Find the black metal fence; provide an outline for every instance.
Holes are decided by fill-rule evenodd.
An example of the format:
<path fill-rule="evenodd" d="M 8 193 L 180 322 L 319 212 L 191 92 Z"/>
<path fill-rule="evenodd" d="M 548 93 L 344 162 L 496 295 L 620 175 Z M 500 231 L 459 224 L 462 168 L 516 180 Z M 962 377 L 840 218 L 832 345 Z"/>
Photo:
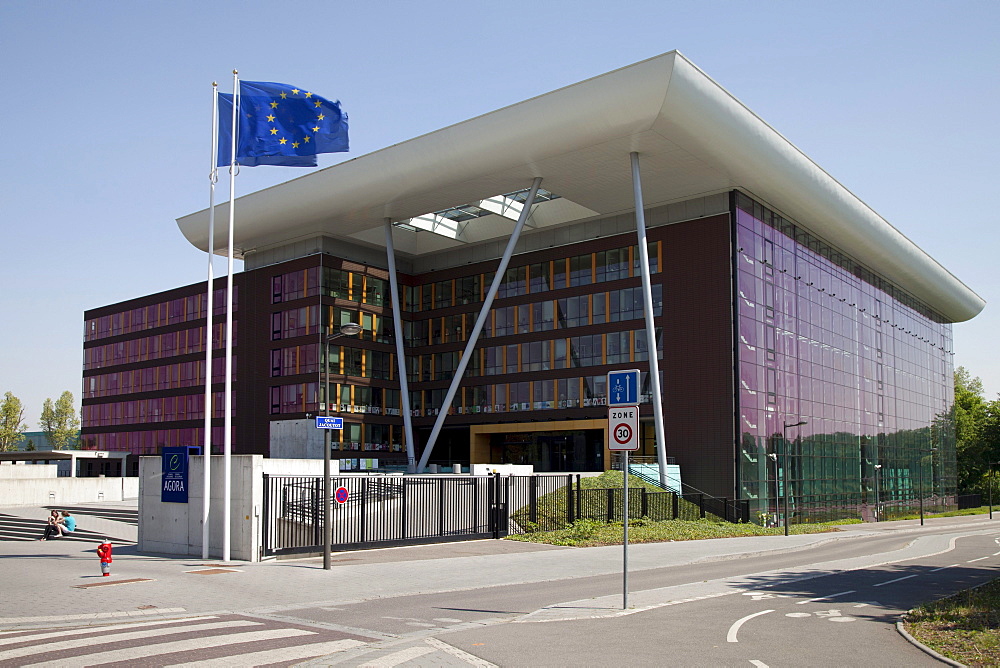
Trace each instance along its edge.
<path fill-rule="evenodd" d="M 511 493 L 510 486 L 496 476 L 430 477 L 408 476 L 344 476 L 331 478 L 332 490 L 343 487 L 347 493 L 346 503 L 333 502 L 331 548 L 345 550 L 417 543 L 503 537 L 507 532 L 507 507 Z M 264 556 L 294 553 L 322 551 L 324 506 L 322 477 L 298 477 L 265 475 L 262 533 L 262 551 Z"/>
<path fill-rule="evenodd" d="M 656 520 L 693 520 L 709 518 L 734 522 L 749 522 L 749 501 L 714 497 L 703 494 L 678 495 L 668 491 L 654 492 L 644 488 L 629 488 L 629 517 Z M 602 489 L 578 489 L 576 491 L 577 500 L 577 518 L 586 518 L 598 521 L 622 521 L 624 513 L 624 494 L 622 488 Z"/>
<path fill-rule="evenodd" d="M 332 478 L 331 494 L 340 487 L 346 489 L 346 502 L 333 504 L 331 548 L 337 551 L 399 545 L 502 537 L 508 534 L 559 529 L 583 517 L 600 521 L 622 521 L 623 489 L 581 489 L 579 475 L 490 476 L 341 476 Z M 262 557 L 322 551 L 324 508 L 322 477 L 265 476 L 262 527 Z M 749 521 L 748 501 L 714 498 L 702 494 L 684 495 L 631 488 L 629 498 L 629 518 L 672 519 L 696 519 L 709 517 L 732 521 Z"/>

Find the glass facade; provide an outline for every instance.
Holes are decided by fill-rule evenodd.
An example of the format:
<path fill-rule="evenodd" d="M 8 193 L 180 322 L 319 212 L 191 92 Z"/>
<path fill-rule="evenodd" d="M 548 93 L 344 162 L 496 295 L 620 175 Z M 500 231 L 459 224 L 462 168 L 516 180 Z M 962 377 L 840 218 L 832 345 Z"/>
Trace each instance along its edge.
<path fill-rule="evenodd" d="M 776 517 L 787 494 L 792 521 L 812 521 L 875 512 L 876 502 L 889 512 L 915 508 L 920 493 L 940 499 L 955 494 L 954 439 L 949 417 L 953 399 L 951 326 L 942 318 L 824 242 L 742 194 L 737 194 L 735 216 L 736 361 L 739 404 L 739 493 L 756 504 L 757 511 Z"/>

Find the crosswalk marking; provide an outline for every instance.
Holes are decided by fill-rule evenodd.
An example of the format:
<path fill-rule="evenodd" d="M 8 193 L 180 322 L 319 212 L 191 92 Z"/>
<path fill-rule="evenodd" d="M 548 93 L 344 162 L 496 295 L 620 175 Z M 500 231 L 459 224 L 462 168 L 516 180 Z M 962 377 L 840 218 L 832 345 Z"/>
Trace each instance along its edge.
<path fill-rule="evenodd" d="M 87 634 L 92 636 L 96 633 L 115 630 L 147 628 L 169 624 L 176 624 L 180 621 L 186 622 L 195 621 L 204 621 L 219 618 L 215 616 L 203 616 L 199 617 L 186 618 L 182 620 L 175 619 L 144 622 L 127 623 L 96 627 L 87 627 L 75 629 L 69 629 L 24 635 L 21 631 L 11 631 L 0 635 L 0 645 L 5 645 L 23 642 L 35 642 L 49 638 L 62 637 Z M 15 637 L 8 637 L 14 634 L 22 634 Z M 184 626 L 177 626 L 181 629 L 188 628 Z M 4 654 L 0 653 L 0 658 L 4 658 Z"/>
<path fill-rule="evenodd" d="M 391 668 L 405 662 L 435 651 L 432 647 L 417 645 L 379 658 L 362 664 L 359 668 Z"/>
<path fill-rule="evenodd" d="M 225 668 L 247 666 L 255 666 L 318 657 L 355 648 L 367 644 L 356 640 L 347 639 L 335 641 L 323 642 L 271 650 L 255 652 L 228 657 L 176 664 L 164 668 Z"/>
<path fill-rule="evenodd" d="M 147 628 L 140 630 L 103 636 L 98 635 L 105 629 L 99 628 L 87 629 L 88 637 L 12 649 L 0 652 L 0 660 L 7 660 L 42 653 L 76 649 L 98 645 L 196 631 L 203 631 L 248 626 L 259 626 L 263 623 L 245 620 L 168 627 L 159 629 L 151 629 Z M 11 642 L 22 642 L 32 640 L 31 636 L 18 638 Z"/>
<path fill-rule="evenodd" d="M 498 666 L 466 652 L 458 648 L 448 644 L 435 638 L 427 638 L 424 642 L 455 657 L 476 668 L 498 668 Z"/>
<path fill-rule="evenodd" d="M 149 644 L 87 655 L 85 661 L 85 665 L 97 665 L 110 662 L 131 661 L 155 655 L 162 655 L 178 652 L 211 648 L 237 644 L 244 645 L 251 642 L 265 640 L 282 639 L 314 634 L 316 632 L 298 629 L 287 628 L 281 629 L 236 633 L 219 636 L 201 637 L 179 641 Z M 67 658 L 22 666 L 22 668 L 61 668 L 67 665 Z M 31 648 L 33 653 L 44 653 L 49 648 Z"/>

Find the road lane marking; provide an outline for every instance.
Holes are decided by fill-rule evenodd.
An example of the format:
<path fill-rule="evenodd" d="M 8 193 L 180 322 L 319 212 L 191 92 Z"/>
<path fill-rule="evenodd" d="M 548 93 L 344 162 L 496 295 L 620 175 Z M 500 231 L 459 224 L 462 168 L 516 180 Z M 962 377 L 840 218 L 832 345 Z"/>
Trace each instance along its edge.
<path fill-rule="evenodd" d="M 873 585 L 873 587 L 878 587 L 890 584 L 904 580 L 912 578 L 917 576 L 917 574 L 910 574 L 912 575 L 905 576 L 888 581 Z"/>
<path fill-rule="evenodd" d="M 435 648 L 426 646 L 417 645 L 382 657 L 362 664 L 359 668 L 392 668 L 398 665 L 435 651 Z"/>
<path fill-rule="evenodd" d="M 813 602 L 822 601 L 834 598 L 848 594 L 855 593 L 855 589 L 846 591 L 821 597 L 814 598 L 802 601 L 796 603 L 797 605 L 801 605 Z"/>
<path fill-rule="evenodd" d="M 727 635 L 727 642 L 738 643 L 737 636 L 740 627 L 747 621 L 751 619 L 774 611 L 773 609 L 769 609 L 746 616 L 736 621 L 730 628 Z"/>
<path fill-rule="evenodd" d="M 986 556 L 970 560 L 965 563 L 971 563 L 976 562 L 990 558 L 988 557 L 990 556 Z"/>
<path fill-rule="evenodd" d="M 491 663 L 435 638 L 427 638 L 424 642 L 455 657 L 476 668 L 498 668 L 496 665 Z"/>
<path fill-rule="evenodd" d="M 750 663 L 757 668 L 768 668 L 770 667 L 766 664 L 758 660 L 749 660 Z"/>
<path fill-rule="evenodd" d="M 933 569 L 928 572 L 935 572 L 947 569 L 948 568 L 953 568 L 958 566 L 961 564 L 952 564 L 952 565 L 940 567 L 935 569 Z"/>

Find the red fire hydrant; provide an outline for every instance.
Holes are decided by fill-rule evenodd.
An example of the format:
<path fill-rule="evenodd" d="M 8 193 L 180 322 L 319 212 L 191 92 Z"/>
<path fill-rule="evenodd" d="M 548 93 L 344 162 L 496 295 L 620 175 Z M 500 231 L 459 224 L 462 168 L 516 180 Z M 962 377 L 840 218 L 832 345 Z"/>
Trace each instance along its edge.
<path fill-rule="evenodd" d="M 112 557 L 112 546 L 109 539 L 105 539 L 105 542 L 99 545 L 97 549 L 97 553 L 101 564 L 101 568 L 103 576 L 110 576 L 110 565 L 113 560 Z"/>

